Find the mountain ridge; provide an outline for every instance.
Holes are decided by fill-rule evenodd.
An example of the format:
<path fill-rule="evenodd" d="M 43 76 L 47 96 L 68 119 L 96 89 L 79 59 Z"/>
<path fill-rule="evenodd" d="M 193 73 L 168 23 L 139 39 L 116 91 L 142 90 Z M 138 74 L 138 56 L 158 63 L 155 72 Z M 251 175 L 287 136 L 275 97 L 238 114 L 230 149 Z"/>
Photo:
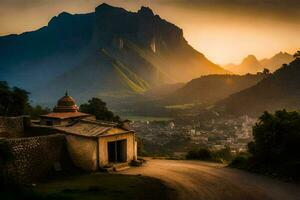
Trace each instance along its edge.
<path fill-rule="evenodd" d="M 260 81 L 269 76 L 269 74 L 257 73 L 259 74 L 234 75 L 213 75 L 201 76 L 200 78 L 194 79 L 189 82 L 182 87 L 178 89 L 163 100 L 169 104 L 189 104 L 194 103 L 198 104 L 211 105 L 220 100 L 229 96 L 230 95 L 243 90 L 252 86 L 256 84 Z"/>
<path fill-rule="evenodd" d="M 255 57 L 257 56 L 251 54 L 244 58 L 240 64 L 229 64 L 224 66 L 224 68 L 236 74 L 241 74 L 254 73 L 261 72 L 265 69 L 269 69 L 272 73 L 278 69 L 284 64 L 290 63 L 290 62 L 294 60 L 294 56 L 290 54 L 285 52 L 280 52 L 271 57 L 259 60 Z"/>
<path fill-rule="evenodd" d="M 296 110 L 300 110 L 300 79 L 299 81 L 300 73 L 300 59 L 298 58 L 289 64 L 285 64 L 277 70 L 270 76 L 264 79 L 257 84 L 247 89 L 241 91 L 232 95 L 227 98 L 216 103 L 215 109 L 228 114 L 241 115 L 249 115 L 258 116 L 262 114 L 262 112 L 267 111 L 272 112 L 279 109 Z"/>
<path fill-rule="evenodd" d="M 187 81 L 198 76 L 213 73 L 228 73 L 224 69 L 208 60 L 203 54 L 198 52 L 190 46 L 183 36 L 183 30 L 154 14 L 150 8 L 142 7 L 138 12 L 129 12 L 124 9 L 111 6 L 107 4 L 102 4 L 95 8 L 95 12 L 84 14 L 72 14 L 63 12 L 51 19 L 48 25 L 37 30 L 17 35 L 0 37 L 0 58 L 2 62 L 0 78 L 18 86 L 23 86 L 31 92 L 35 101 L 39 102 L 52 101 L 66 88 L 81 100 L 85 100 L 92 96 L 100 96 L 108 91 L 127 91 L 135 93 L 143 93 L 145 89 L 156 86 L 160 84 Z M 52 99 L 46 98 L 46 92 Z"/>

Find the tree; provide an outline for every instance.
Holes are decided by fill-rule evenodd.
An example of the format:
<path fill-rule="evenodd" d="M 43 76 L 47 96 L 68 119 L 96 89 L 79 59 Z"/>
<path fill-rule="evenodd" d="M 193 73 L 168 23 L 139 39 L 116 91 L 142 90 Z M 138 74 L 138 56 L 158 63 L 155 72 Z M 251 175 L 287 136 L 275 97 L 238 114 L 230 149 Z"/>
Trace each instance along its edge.
<path fill-rule="evenodd" d="M 86 113 L 90 114 L 95 115 L 96 119 L 99 120 L 112 121 L 116 122 L 120 122 L 120 117 L 116 115 L 112 112 L 108 110 L 106 103 L 101 100 L 102 99 L 97 98 L 93 98 L 89 100 L 87 104 L 84 104 L 80 105 L 80 111 Z"/>
<path fill-rule="evenodd" d="M 186 156 L 187 159 L 191 159 L 204 160 L 211 160 L 212 158 L 212 154 L 210 150 L 205 148 L 201 148 L 197 150 L 193 150 L 189 151 L 187 155 Z"/>
<path fill-rule="evenodd" d="M 254 141 L 248 144 L 248 148 L 251 155 L 252 154 L 250 161 L 247 165 L 253 165 L 250 167 L 263 172 L 269 172 L 277 174 L 281 176 L 285 176 L 291 178 L 295 180 L 300 180 L 300 174 L 299 170 L 300 164 L 300 153 L 299 149 L 300 143 L 300 112 L 288 112 L 285 110 L 281 111 L 277 111 L 273 114 L 266 112 L 259 118 L 259 122 L 253 127 L 253 131 Z"/>
<path fill-rule="evenodd" d="M 298 51 L 293 55 L 295 58 L 299 58 L 300 56 L 300 51 Z"/>
<path fill-rule="evenodd" d="M 297 112 L 288 112 L 285 110 L 280 111 L 276 111 L 274 115 L 266 112 L 259 118 L 259 122 L 253 127 L 253 131 L 254 141 L 248 145 L 249 151 L 253 156 L 256 161 L 260 163 L 270 164 L 279 162 L 300 161 L 300 155 L 299 151 L 300 141 L 300 114 Z"/>
<path fill-rule="evenodd" d="M 262 73 L 266 75 L 270 74 L 270 70 L 266 68 L 264 68 Z"/>
<path fill-rule="evenodd" d="M 231 162 L 230 166 L 233 167 L 259 172 L 265 174 L 270 174 L 291 179 L 298 181 L 300 180 L 300 153 L 299 149 L 300 143 L 300 113 L 295 111 L 293 112 L 289 112 L 285 110 L 280 110 L 272 114 L 266 111 L 259 119 L 259 120 L 253 128 L 253 132 L 254 140 L 248 144 L 248 150 L 249 154 L 240 155 Z"/>
<path fill-rule="evenodd" d="M 20 88 L 16 87 L 10 88 L 6 81 L 1 81 L 0 84 L 0 97 L 1 95 L 0 102 L 0 116 L 17 116 L 27 114 L 28 110 L 30 106 L 28 100 L 28 98 L 29 92 Z"/>
<path fill-rule="evenodd" d="M 36 107 L 30 106 L 29 111 L 29 113 L 32 119 L 37 119 L 42 115 L 44 115 L 50 113 L 51 111 L 50 109 L 46 107 L 46 108 L 41 107 L 43 106 L 38 105 L 34 106 Z"/>

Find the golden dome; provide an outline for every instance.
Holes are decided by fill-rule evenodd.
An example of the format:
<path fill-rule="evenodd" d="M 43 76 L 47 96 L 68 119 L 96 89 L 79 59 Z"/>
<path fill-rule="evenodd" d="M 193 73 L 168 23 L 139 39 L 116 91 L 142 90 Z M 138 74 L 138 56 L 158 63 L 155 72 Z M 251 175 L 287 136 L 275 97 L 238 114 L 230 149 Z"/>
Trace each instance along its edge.
<path fill-rule="evenodd" d="M 58 100 L 57 105 L 53 110 L 53 112 L 61 113 L 62 112 L 78 112 L 79 109 L 74 100 L 71 96 L 70 97 L 66 91 L 65 96 L 64 96 L 60 99 Z"/>

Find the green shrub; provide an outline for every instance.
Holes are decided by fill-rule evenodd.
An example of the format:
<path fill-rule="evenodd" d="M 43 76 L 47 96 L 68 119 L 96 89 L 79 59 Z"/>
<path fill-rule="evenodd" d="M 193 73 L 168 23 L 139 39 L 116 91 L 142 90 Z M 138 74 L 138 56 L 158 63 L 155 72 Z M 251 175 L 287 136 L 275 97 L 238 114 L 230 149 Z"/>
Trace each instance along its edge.
<path fill-rule="evenodd" d="M 232 155 L 230 147 L 226 147 L 226 148 L 220 150 L 212 151 L 212 156 L 214 161 L 223 162 L 227 162 L 232 160 L 233 159 L 233 155 Z"/>
<path fill-rule="evenodd" d="M 186 154 L 186 159 L 199 160 L 211 160 L 212 158 L 211 151 L 208 149 L 202 148 L 198 150 L 193 150 L 189 151 L 187 155 Z"/>
<path fill-rule="evenodd" d="M 259 118 L 259 122 L 253 127 L 254 142 L 248 144 L 249 150 L 253 157 L 259 164 L 270 165 L 287 162 L 300 161 L 300 155 L 299 151 L 300 141 L 300 114 L 297 112 L 288 112 L 285 110 L 280 111 L 276 111 L 274 115 L 266 112 Z"/>
<path fill-rule="evenodd" d="M 248 144 L 248 150 L 251 155 L 250 157 L 244 156 L 239 156 L 231 162 L 230 166 L 239 168 L 248 169 L 257 172 L 272 175 L 272 176 L 285 177 L 296 180 L 300 180 L 300 153 L 299 149 L 300 143 L 300 112 L 289 112 L 285 110 L 277 111 L 273 114 L 266 112 L 259 118 L 259 120 L 253 128 L 253 132 L 254 140 Z"/>
<path fill-rule="evenodd" d="M 233 159 L 229 165 L 231 167 L 237 168 L 240 169 L 248 169 L 249 167 L 249 157 L 244 155 L 239 155 Z"/>

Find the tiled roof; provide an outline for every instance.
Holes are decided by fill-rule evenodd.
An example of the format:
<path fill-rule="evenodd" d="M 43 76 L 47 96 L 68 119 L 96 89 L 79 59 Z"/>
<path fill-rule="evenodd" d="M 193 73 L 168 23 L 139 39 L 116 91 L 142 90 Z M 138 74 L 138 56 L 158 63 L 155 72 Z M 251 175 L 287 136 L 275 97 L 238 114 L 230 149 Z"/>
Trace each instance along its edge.
<path fill-rule="evenodd" d="M 43 117 L 50 118 L 64 119 L 71 118 L 82 117 L 86 116 L 90 116 L 89 114 L 78 112 L 63 112 L 59 113 L 53 112 L 54 113 L 50 113 L 45 115 L 40 116 L 43 118 Z"/>
<path fill-rule="evenodd" d="M 82 120 L 80 120 L 69 126 L 65 126 L 55 127 L 55 129 L 62 131 L 66 133 L 88 137 L 97 137 L 103 135 L 109 135 L 120 134 L 128 132 L 131 132 L 126 130 L 119 132 L 109 134 L 106 132 L 112 129 L 117 128 L 116 125 L 118 124 L 109 122 L 105 123 L 100 121 Z"/>

